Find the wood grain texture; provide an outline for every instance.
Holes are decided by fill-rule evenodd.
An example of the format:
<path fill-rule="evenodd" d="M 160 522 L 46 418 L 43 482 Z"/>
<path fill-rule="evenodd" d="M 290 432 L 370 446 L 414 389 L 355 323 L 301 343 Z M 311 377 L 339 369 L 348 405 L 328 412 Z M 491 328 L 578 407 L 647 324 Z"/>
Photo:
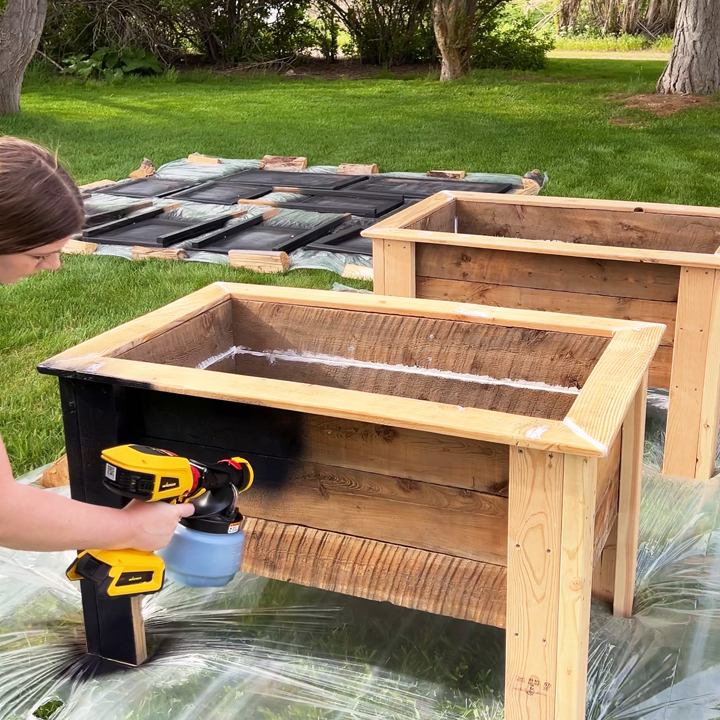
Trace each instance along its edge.
<path fill-rule="evenodd" d="M 229 264 L 234 267 L 249 269 L 256 272 L 267 273 L 280 273 L 289 270 L 290 266 L 289 256 L 285 252 L 265 251 L 257 251 L 253 252 L 238 250 L 230 250 L 228 254 Z"/>
<path fill-rule="evenodd" d="M 715 282 L 715 272 L 705 269 L 686 267 L 681 272 L 670 394 L 663 469 L 663 474 L 695 478 L 699 443 L 708 342 L 713 305 Z"/>
<path fill-rule="evenodd" d="M 187 445 L 201 444 L 217 448 L 210 461 L 222 456 L 256 454 L 289 460 L 299 460 L 454 487 L 507 496 L 508 478 L 508 448 L 504 445 L 403 429 L 391 426 L 214 400 L 141 390 L 129 390 L 128 421 L 139 434 L 153 436 L 162 448 L 168 440 Z"/>
<path fill-rule="evenodd" d="M 663 326 L 655 326 L 635 331 L 630 330 L 617 333 L 595 367 L 565 420 L 568 424 L 572 422 L 607 450 L 618 435 L 630 407 L 635 400 L 638 390 L 645 395 L 649 362 L 658 346 Z"/>
<path fill-rule="evenodd" d="M 718 444 L 718 432 L 720 424 L 720 272 L 715 270 L 715 276 L 707 341 L 705 373 L 703 388 L 695 477 L 702 480 L 709 480 L 715 473 L 717 448 Z"/>
<path fill-rule="evenodd" d="M 657 388 L 670 389 L 672 366 L 673 348 L 667 346 L 661 345 L 658 349 L 651 363 L 649 373 L 649 386 Z"/>
<path fill-rule="evenodd" d="M 614 584 L 614 598 L 613 611 L 616 616 L 628 617 L 632 615 L 636 576 L 642 481 L 647 391 L 647 379 L 645 378 L 639 389 L 633 402 L 628 411 L 622 430 L 622 446 L 617 533 L 616 573 Z"/>
<path fill-rule="evenodd" d="M 155 363 L 171 363 L 177 366 L 192 368 L 211 356 L 222 353 L 233 345 L 232 303 L 229 297 L 223 301 L 211 308 L 128 350 L 120 355 L 123 359 Z M 220 366 L 215 370 L 223 370 Z"/>
<path fill-rule="evenodd" d="M 79 240 L 68 240 L 61 250 L 62 254 L 71 254 L 86 255 L 93 254 L 97 249 L 98 244 Z"/>
<path fill-rule="evenodd" d="M 521 287 L 417 276 L 417 297 L 425 299 L 463 302 L 520 309 L 565 313 L 666 324 L 667 329 L 663 338 L 663 345 L 672 345 L 677 307 L 675 303 L 622 297 L 613 297 L 602 295 Z"/>
<path fill-rule="evenodd" d="M 383 256 L 383 264 L 384 276 L 383 293 L 387 295 L 414 298 L 416 294 L 415 251 L 415 243 L 403 241 L 384 241 Z"/>
<path fill-rule="evenodd" d="M 43 472 L 38 482 L 44 488 L 65 486 L 70 485 L 67 455 L 65 454 Z"/>
<path fill-rule="evenodd" d="M 235 309 L 236 325 L 235 344 L 261 352 L 273 350 L 313 354 L 375 364 L 372 368 L 315 362 L 299 362 L 293 357 L 284 361 L 281 356 L 256 357 L 245 353 L 237 356 L 237 373 L 382 393 L 554 419 L 562 419 L 572 404 L 574 395 L 501 385 L 483 385 L 465 380 L 399 372 L 397 366 L 435 370 L 518 381 L 539 381 L 564 388 L 577 388 L 582 386 L 607 344 L 606 339 L 522 329 L 481 326 L 469 323 L 292 306 L 269 303 L 238 302 Z M 331 326 L 333 333 L 322 332 Z"/>
<path fill-rule="evenodd" d="M 346 264 L 343 269 L 342 278 L 366 280 L 373 281 L 373 268 L 370 267 L 352 264 Z"/>
<path fill-rule="evenodd" d="M 376 174 L 380 171 L 376 163 L 364 164 L 342 163 L 337 168 L 337 174 L 359 175 Z"/>
<path fill-rule="evenodd" d="M 257 475 L 264 479 L 240 495 L 237 508 L 246 516 L 338 532 L 500 565 L 506 563 L 507 499 L 499 496 L 331 466 L 249 456 Z"/>
<path fill-rule="evenodd" d="M 496 285 L 502 285 L 587 294 L 677 303 L 679 281 L 679 267 L 571 257 L 558 258 L 554 256 L 422 243 L 418 243 L 416 250 L 416 271 L 419 276 Z"/>
<path fill-rule="evenodd" d="M 322 589 L 496 626 L 503 628 L 505 623 L 506 569 L 502 567 L 401 546 L 304 527 L 246 518 L 243 528 L 247 537 L 241 569 L 245 572 Z"/>
<path fill-rule="evenodd" d="M 386 295 L 385 286 L 385 252 L 384 254 L 385 242 L 383 239 L 375 239 L 373 242 L 373 292 L 377 295 Z"/>
<path fill-rule="evenodd" d="M 453 217 L 455 213 L 455 195 L 448 192 L 441 191 L 377 223 L 361 232 L 364 237 L 378 238 L 383 237 L 386 230 L 412 227 L 417 223 L 422 223 L 426 217 L 432 216 L 435 212 L 451 206 Z M 441 228 L 451 232 L 454 228 Z M 433 231 L 438 228 L 426 228 Z"/>
<path fill-rule="evenodd" d="M 132 246 L 132 260 L 143 260 L 154 259 L 178 261 L 186 259 L 189 256 L 185 250 L 178 248 L 156 248 L 140 246 Z"/>
<path fill-rule="evenodd" d="M 512 448 L 510 454 L 510 479 L 507 586 L 505 706 L 506 716 L 515 720 L 546 720 L 555 717 L 558 651 L 558 614 L 562 537 L 564 455 Z"/>
<path fill-rule="evenodd" d="M 585 715 L 591 591 L 592 586 L 595 497 L 597 478 L 597 460 L 570 455 L 565 457 L 564 467 L 560 577 L 557 653 L 557 678 L 555 698 L 555 717 L 561 720 L 584 720 Z"/>
<path fill-rule="evenodd" d="M 617 544 L 617 519 L 610 532 L 604 549 L 601 554 L 599 562 L 594 563 L 593 578 L 592 597 L 598 600 L 612 605 L 614 600 L 614 588 L 616 568 Z"/>
<path fill-rule="evenodd" d="M 698 253 L 714 253 L 720 243 L 720 218 L 699 216 L 692 214 L 629 212 L 622 210 L 603 208 L 564 208 L 525 203 L 512 205 L 505 203 L 478 203 L 457 202 L 458 231 L 464 233 L 581 244 Z"/>

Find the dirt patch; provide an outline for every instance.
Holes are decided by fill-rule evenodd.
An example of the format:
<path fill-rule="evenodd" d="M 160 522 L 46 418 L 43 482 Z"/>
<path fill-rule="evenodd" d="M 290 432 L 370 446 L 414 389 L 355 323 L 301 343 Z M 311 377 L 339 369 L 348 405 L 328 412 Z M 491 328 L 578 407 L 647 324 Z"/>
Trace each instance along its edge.
<path fill-rule="evenodd" d="M 610 96 L 608 100 L 622 100 L 624 109 L 640 110 L 649 112 L 658 117 L 666 117 L 691 108 L 705 106 L 712 104 L 712 99 L 708 96 L 651 94 L 641 94 L 633 96 L 619 95 Z"/>

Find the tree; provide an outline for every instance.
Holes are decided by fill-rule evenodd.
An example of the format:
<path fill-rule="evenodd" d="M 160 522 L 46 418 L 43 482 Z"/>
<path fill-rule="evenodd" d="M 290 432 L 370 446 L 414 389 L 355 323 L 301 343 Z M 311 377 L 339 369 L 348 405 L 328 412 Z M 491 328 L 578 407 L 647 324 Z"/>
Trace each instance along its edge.
<path fill-rule="evenodd" d="M 36 51 L 42 32 L 47 9 L 47 0 L 8 0 L 6 8 L 0 17 L 0 116 L 19 112 L 21 87 L 25 71 Z"/>
<path fill-rule="evenodd" d="M 483 21 L 497 8 L 508 0 L 433 0 L 433 23 L 436 41 L 441 57 L 441 81 L 454 80 L 470 72 L 470 62 L 477 30 Z"/>
<path fill-rule="evenodd" d="M 669 94 L 701 94 L 705 95 L 720 91 L 720 3 L 716 0 L 680 0 L 678 8 L 671 58 L 657 85 L 657 92 Z"/>

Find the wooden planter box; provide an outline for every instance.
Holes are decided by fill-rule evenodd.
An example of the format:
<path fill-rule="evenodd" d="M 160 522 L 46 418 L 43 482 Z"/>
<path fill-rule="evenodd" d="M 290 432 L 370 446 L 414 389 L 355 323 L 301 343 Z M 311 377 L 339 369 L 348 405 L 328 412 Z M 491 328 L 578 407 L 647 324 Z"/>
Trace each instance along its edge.
<path fill-rule="evenodd" d="M 615 573 L 601 579 L 619 614 L 631 614 L 634 584 L 647 370 L 665 328 L 661 325 L 459 305 L 453 303 L 218 283 L 45 361 L 39 370 L 59 376 L 73 497 L 98 504 L 120 506 L 121 499 L 103 489 L 100 450 L 121 443 L 148 443 L 208 462 L 239 453 L 254 463 L 257 481 L 239 500 L 247 538 L 242 570 L 266 576 L 508 628 L 506 709 L 510 718 L 583 717 L 591 577 L 609 537 L 617 549 Z M 134 664 L 144 659 L 142 622 L 136 600 L 100 600 L 86 584 L 83 595 L 89 651 Z"/>
<path fill-rule="evenodd" d="M 444 192 L 425 200 L 361 233 L 374 240 L 375 293 L 426 298 L 664 323 L 668 327 L 650 371 L 650 385 L 671 390 L 663 472 L 670 475 L 707 479 L 714 475 L 719 419 L 720 337 L 720 209 L 712 208 L 549 197 L 525 197 Z"/>

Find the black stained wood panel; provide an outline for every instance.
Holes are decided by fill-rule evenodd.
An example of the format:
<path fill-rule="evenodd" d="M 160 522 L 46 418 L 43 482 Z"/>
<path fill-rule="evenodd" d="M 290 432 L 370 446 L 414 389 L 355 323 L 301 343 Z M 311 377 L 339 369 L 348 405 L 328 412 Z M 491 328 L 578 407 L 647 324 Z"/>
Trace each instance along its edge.
<path fill-rule="evenodd" d="M 147 203 L 136 203 L 132 202 L 125 205 L 109 209 L 94 209 L 86 207 L 85 220 L 86 227 L 93 227 L 113 220 L 122 218 L 137 210 L 144 208 Z"/>
<path fill-rule="evenodd" d="M 111 186 L 96 191 L 96 193 L 139 198 L 162 197 L 175 192 L 191 187 L 197 183 L 185 180 L 168 180 L 152 177 L 133 180 L 132 181 Z"/>
<path fill-rule="evenodd" d="M 164 247 L 159 238 L 169 233 L 191 227 L 192 223 L 185 222 L 163 218 L 152 218 L 133 225 L 127 226 L 91 236 L 92 241 L 103 244 L 155 247 Z"/>
<path fill-rule="evenodd" d="M 317 212 L 350 213 L 355 216 L 377 218 L 399 207 L 403 201 L 402 197 L 386 197 L 382 199 L 371 195 L 364 196 L 360 195 L 352 196 L 348 193 L 330 193 L 312 195 L 300 200 L 294 200 L 280 203 L 283 208 L 298 209 Z"/>
<path fill-rule="evenodd" d="M 228 177 L 223 178 L 223 182 L 259 184 L 268 184 L 279 187 L 308 188 L 322 190 L 339 190 L 356 184 L 367 176 L 358 176 L 320 173 L 253 170 L 247 170 Z"/>
<path fill-rule="evenodd" d="M 179 200 L 222 205 L 235 205 L 242 199 L 254 199 L 272 192 L 272 186 L 268 184 L 231 183 L 223 180 L 210 181 L 201 185 L 174 193 L 169 197 Z"/>
<path fill-rule="evenodd" d="M 444 190 L 491 193 L 508 193 L 513 186 L 509 183 L 459 181 L 428 179 L 416 179 L 389 177 L 369 177 L 362 180 L 353 186 L 353 191 L 401 195 L 408 198 L 423 198 Z"/>
<path fill-rule="evenodd" d="M 372 239 L 361 236 L 362 227 L 351 227 L 331 234 L 327 236 L 320 241 L 309 244 L 308 249 L 338 253 L 358 254 L 372 257 L 373 251 Z"/>

